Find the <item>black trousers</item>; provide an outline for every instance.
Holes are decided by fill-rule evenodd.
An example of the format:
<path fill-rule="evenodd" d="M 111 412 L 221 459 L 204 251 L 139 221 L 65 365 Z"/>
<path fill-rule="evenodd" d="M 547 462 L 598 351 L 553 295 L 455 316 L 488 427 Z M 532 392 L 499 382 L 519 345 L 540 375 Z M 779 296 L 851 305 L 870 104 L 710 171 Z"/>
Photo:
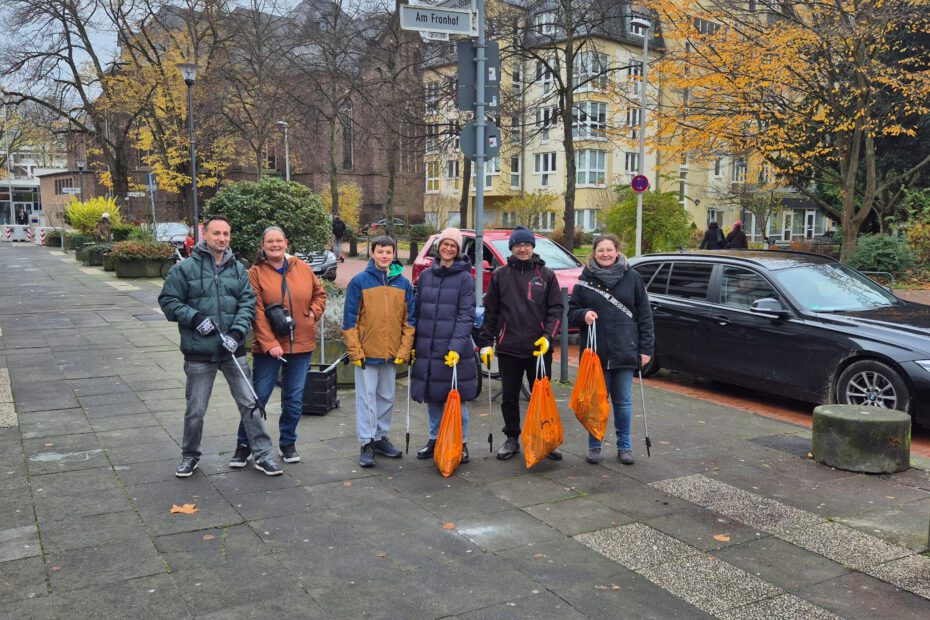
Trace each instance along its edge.
<path fill-rule="evenodd" d="M 520 358 L 502 354 L 497 356 L 502 385 L 501 408 L 504 421 L 503 433 L 509 438 L 518 438 L 521 432 L 520 405 L 521 386 L 524 375 L 532 389 L 536 376 L 537 357 Z M 552 356 L 551 352 L 543 356 L 547 376 L 551 376 Z"/>

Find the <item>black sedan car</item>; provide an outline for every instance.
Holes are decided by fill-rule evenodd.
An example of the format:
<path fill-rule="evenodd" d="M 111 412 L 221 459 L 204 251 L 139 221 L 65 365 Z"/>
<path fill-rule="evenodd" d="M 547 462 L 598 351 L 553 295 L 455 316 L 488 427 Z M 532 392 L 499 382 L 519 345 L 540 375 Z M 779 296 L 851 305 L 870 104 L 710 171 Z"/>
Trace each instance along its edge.
<path fill-rule="evenodd" d="M 654 316 L 656 335 L 656 356 L 646 373 L 655 372 L 661 367 L 812 402 L 861 404 L 907 411 L 918 424 L 930 427 L 930 306 L 912 303 L 901 299 L 858 272 L 830 258 L 814 254 L 774 251 L 718 251 L 710 252 L 647 255 L 629 260 L 646 284 Z"/>

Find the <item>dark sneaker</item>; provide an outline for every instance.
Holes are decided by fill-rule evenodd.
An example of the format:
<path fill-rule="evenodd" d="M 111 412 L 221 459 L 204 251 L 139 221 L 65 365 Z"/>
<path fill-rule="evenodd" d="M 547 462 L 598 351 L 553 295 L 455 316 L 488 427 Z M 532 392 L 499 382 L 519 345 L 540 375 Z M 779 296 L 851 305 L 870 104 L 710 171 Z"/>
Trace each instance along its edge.
<path fill-rule="evenodd" d="M 502 460 L 507 460 L 518 454 L 520 450 L 517 438 L 513 437 L 508 437 L 497 453 L 497 459 Z"/>
<path fill-rule="evenodd" d="M 590 448 L 587 452 L 586 461 L 591 464 L 599 464 L 602 459 L 601 452 L 601 448 Z"/>
<path fill-rule="evenodd" d="M 231 458 L 228 464 L 230 468 L 245 468 L 251 455 L 251 451 L 250 446 L 242 444 L 238 444 L 234 454 Z"/>
<path fill-rule="evenodd" d="M 633 454 L 631 450 L 618 450 L 618 458 L 621 463 L 628 465 L 634 464 L 635 460 Z"/>
<path fill-rule="evenodd" d="M 461 463 L 464 464 L 469 462 L 470 458 L 467 445 L 468 444 L 464 443 L 462 445 L 462 456 Z"/>
<path fill-rule="evenodd" d="M 376 453 L 391 458 L 401 458 L 404 452 L 394 446 L 387 437 L 384 437 L 379 440 L 373 442 L 373 448 Z"/>
<path fill-rule="evenodd" d="M 301 458 L 297 452 L 295 447 L 292 443 L 292 445 L 282 446 L 279 447 L 279 453 L 285 463 L 295 463 L 300 462 Z"/>
<path fill-rule="evenodd" d="M 375 467 L 374 446 L 374 440 L 361 447 L 359 462 L 359 466 L 366 468 Z"/>
<path fill-rule="evenodd" d="M 175 473 L 176 477 L 183 478 L 190 477 L 198 467 L 198 459 L 193 457 L 183 457 L 181 463 Z"/>
<path fill-rule="evenodd" d="M 275 476 L 283 474 L 283 469 L 270 455 L 254 461 L 254 468 L 270 476 Z"/>
<path fill-rule="evenodd" d="M 559 448 L 554 448 L 547 456 L 548 458 L 555 461 L 560 461 L 564 458 Z"/>
<path fill-rule="evenodd" d="M 429 439 L 426 445 L 422 448 L 416 453 L 417 459 L 422 460 L 432 458 L 434 454 L 436 441 L 435 439 Z"/>

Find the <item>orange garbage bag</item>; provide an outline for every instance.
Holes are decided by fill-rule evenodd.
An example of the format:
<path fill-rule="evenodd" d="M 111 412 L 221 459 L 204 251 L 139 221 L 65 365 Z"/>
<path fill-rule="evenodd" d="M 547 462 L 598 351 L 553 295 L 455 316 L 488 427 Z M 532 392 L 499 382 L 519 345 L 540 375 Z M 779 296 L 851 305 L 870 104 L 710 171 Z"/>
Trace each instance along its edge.
<path fill-rule="evenodd" d="M 462 418 L 461 399 L 457 387 L 455 367 L 453 367 L 453 386 L 446 401 L 434 451 L 434 460 L 442 476 L 447 478 L 453 474 L 461 462 L 463 453 L 462 440 Z"/>
<path fill-rule="evenodd" d="M 561 421 L 558 410 L 549 380 L 545 375 L 545 367 L 541 356 L 537 363 L 537 377 L 534 383 L 526 418 L 522 432 L 522 438 L 526 467 L 530 468 L 543 459 L 553 450 L 561 445 L 564 439 Z"/>
<path fill-rule="evenodd" d="M 600 441 L 605 435 L 609 419 L 610 410 L 605 379 L 599 358 L 593 348 L 587 347 L 582 354 L 577 379 L 570 398 L 570 406 L 579 422 L 587 429 L 589 433 Z"/>

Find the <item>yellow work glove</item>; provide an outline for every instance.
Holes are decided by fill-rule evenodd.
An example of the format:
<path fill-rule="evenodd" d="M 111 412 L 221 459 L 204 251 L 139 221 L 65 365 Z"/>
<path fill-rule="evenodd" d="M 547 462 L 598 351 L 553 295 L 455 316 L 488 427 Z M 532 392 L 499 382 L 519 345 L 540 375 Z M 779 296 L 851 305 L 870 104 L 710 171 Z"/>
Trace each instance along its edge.
<path fill-rule="evenodd" d="M 412 364 L 415 360 L 416 355 L 415 350 L 416 349 L 411 349 L 410 356 L 410 363 Z"/>
<path fill-rule="evenodd" d="M 365 368 L 365 358 L 363 357 L 353 361 L 351 363 L 361 368 Z"/>
<path fill-rule="evenodd" d="M 480 349 L 479 356 L 483 364 L 489 369 L 493 361 L 494 355 L 494 351 L 493 347 L 487 346 Z"/>
<path fill-rule="evenodd" d="M 547 337 L 543 336 L 533 343 L 538 349 L 534 351 L 533 355 L 537 357 L 545 355 L 549 349 L 549 342 Z"/>
<path fill-rule="evenodd" d="M 396 364 L 394 365 L 402 365 L 405 363 L 406 363 L 404 359 L 399 357 L 395 357 L 394 363 Z"/>
<path fill-rule="evenodd" d="M 453 367 L 458 364 L 460 357 L 458 353 L 454 350 L 450 350 L 447 354 L 444 359 L 445 364 L 450 367 Z"/>

